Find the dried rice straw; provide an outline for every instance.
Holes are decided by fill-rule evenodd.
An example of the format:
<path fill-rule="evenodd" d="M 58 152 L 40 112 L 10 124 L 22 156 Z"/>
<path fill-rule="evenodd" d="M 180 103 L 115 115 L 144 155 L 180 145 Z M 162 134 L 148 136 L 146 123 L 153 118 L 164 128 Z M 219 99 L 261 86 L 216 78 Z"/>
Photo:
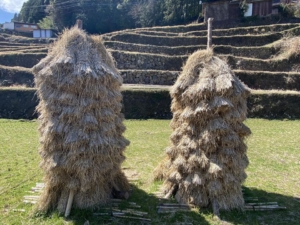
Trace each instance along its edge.
<path fill-rule="evenodd" d="M 75 27 L 65 31 L 54 45 L 46 57 L 33 68 L 37 90 L 37 94 L 40 100 L 37 110 L 39 114 L 40 127 L 39 125 L 41 147 L 39 151 L 42 160 L 40 165 L 45 173 L 44 181 L 45 185 L 41 198 L 38 203 L 38 208 L 44 211 L 58 209 L 61 213 L 65 212 L 69 194 L 74 193 L 73 207 L 87 208 L 108 202 L 112 191 L 125 192 L 130 189 L 129 184 L 120 167 L 125 158 L 123 152 L 129 143 L 122 135 L 125 129 L 121 112 L 121 104 L 122 96 L 120 90 L 122 79 L 111 56 L 106 50 L 99 36 L 89 36 L 83 31 Z"/>
<path fill-rule="evenodd" d="M 246 99 L 250 92 L 248 88 L 235 76 L 227 64 L 213 54 L 211 49 L 203 51 L 198 51 L 191 55 L 187 61 L 181 74 L 171 90 L 173 118 L 171 122 L 172 134 L 170 138 L 172 143 L 166 150 L 166 157 L 160 165 L 154 171 L 156 179 L 164 180 L 163 191 L 166 197 L 174 196 L 179 203 L 196 205 L 202 207 L 212 206 L 216 215 L 220 209 L 243 208 L 244 204 L 241 186 L 246 177 L 245 170 L 248 164 L 248 159 L 246 153 L 247 147 L 244 143 L 244 139 L 251 133 L 250 129 L 243 124 L 247 113 Z"/>

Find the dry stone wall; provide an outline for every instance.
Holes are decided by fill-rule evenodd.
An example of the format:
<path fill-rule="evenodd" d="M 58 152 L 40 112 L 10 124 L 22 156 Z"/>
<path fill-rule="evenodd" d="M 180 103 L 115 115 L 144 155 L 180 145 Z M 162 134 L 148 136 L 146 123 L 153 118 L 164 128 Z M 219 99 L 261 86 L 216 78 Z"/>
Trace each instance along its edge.
<path fill-rule="evenodd" d="M 134 33 L 121 33 L 108 36 L 103 36 L 104 41 L 115 41 L 131 43 L 138 44 L 147 44 L 159 46 L 184 46 L 203 45 L 207 44 L 207 37 L 185 36 L 174 37 L 160 36 L 142 35 Z M 280 33 L 272 33 L 274 34 L 256 35 L 247 35 L 225 36 L 218 36 L 213 38 L 213 44 L 218 45 L 244 46 L 262 46 L 278 40 L 284 36 Z"/>
<path fill-rule="evenodd" d="M 108 49 L 122 51 L 136 52 L 145 53 L 160 54 L 164 54 L 174 56 L 183 55 L 187 55 L 191 54 L 197 50 L 206 49 L 206 45 L 183 46 L 175 47 L 159 46 L 151 45 L 135 44 L 122 42 L 110 41 L 105 41 L 105 45 Z M 277 53 L 281 49 L 272 47 L 261 46 L 257 47 L 236 47 L 225 45 L 218 45 L 213 47 L 216 54 L 231 54 L 237 56 L 265 59 L 269 58 Z"/>
<path fill-rule="evenodd" d="M 174 55 L 187 55 L 192 53 L 197 50 L 206 48 L 206 45 L 202 45 L 184 46 L 175 47 L 159 46 L 151 45 L 135 44 L 123 42 L 111 41 L 105 41 L 104 43 L 107 48 L 110 49 L 118 50 L 123 51 L 137 52 L 144 53 L 161 54 Z"/>
<path fill-rule="evenodd" d="M 176 71 L 180 70 L 187 58 L 187 56 L 173 56 L 171 57 L 166 55 L 144 54 L 140 53 L 128 52 L 110 51 L 112 54 L 117 63 L 117 68 L 121 70 L 124 69 L 140 69 L 163 70 Z"/>
<path fill-rule="evenodd" d="M 11 66 L 11 67 L 15 66 L 19 66 L 27 68 L 31 68 L 32 67 L 36 64 L 43 58 L 46 56 L 46 53 L 10 53 L 8 54 L 0 54 L 0 65 L 7 66 Z"/>
<path fill-rule="evenodd" d="M 124 83 L 133 84 L 145 84 L 166 85 L 173 85 L 175 82 L 179 74 L 179 71 L 170 71 L 146 70 L 148 71 L 142 70 L 124 70 L 120 72 Z"/>
<path fill-rule="evenodd" d="M 163 119 L 170 119 L 172 116 L 170 109 L 171 100 L 169 94 L 169 90 L 151 90 L 147 91 L 143 90 L 122 90 L 123 98 L 123 107 L 122 111 L 127 119 L 146 119 L 150 118 Z M 300 107 L 299 94 L 281 94 L 279 93 L 259 94 L 252 93 L 248 100 L 248 117 L 266 118 L 273 119 L 287 118 L 290 119 L 300 119 Z M 35 93 L 35 89 L 0 89 L 0 118 L 19 119 L 33 119 L 37 118 L 35 108 L 38 103 Z"/>

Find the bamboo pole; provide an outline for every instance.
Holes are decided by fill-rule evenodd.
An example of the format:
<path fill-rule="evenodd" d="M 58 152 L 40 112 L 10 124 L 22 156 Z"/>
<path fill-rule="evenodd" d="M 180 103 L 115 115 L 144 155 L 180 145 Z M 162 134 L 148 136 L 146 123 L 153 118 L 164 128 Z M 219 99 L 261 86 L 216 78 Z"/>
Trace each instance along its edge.
<path fill-rule="evenodd" d="M 42 188 L 46 185 L 43 183 L 36 183 L 36 187 L 42 187 Z"/>
<path fill-rule="evenodd" d="M 180 212 L 188 212 L 191 210 L 187 208 L 158 208 L 158 213 L 165 213 Z"/>
<path fill-rule="evenodd" d="M 171 206 L 178 207 L 189 207 L 187 208 L 195 207 L 193 205 L 185 204 L 171 203 L 163 203 L 159 206 L 157 207 L 164 206 L 170 206 L 173 207 Z"/>
<path fill-rule="evenodd" d="M 214 19 L 215 18 L 209 18 L 208 21 L 208 25 L 207 40 L 207 50 L 211 49 L 212 47 L 212 23 Z"/>
<path fill-rule="evenodd" d="M 13 212 L 25 212 L 27 210 L 23 209 L 13 209 Z"/>
<path fill-rule="evenodd" d="M 110 213 L 93 213 L 94 216 L 109 216 L 112 214 Z"/>
<path fill-rule="evenodd" d="M 120 215 L 114 215 L 114 217 L 121 218 L 129 219 L 133 219 L 147 221 L 151 222 L 151 219 L 139 217 L 126 216 Z"/>
<path fill-rule="evenodd" d="M 37 202 L 38 201 L 25 200 L 22 201 L 25 203 L 36 204 Z"/>
<path fill-rule="evenodd" d="M 169 191 L 164 197 L 164 198 L 169 199 L 172 195 L 176 188 L 176 185 L 173 185 L 173 186 Z"/>
<path fill-rule="evenodd" d="M 39 199 L 40 196 L 24 196 L 24 199 Z"/>
<path fill-rule="evenodd" d="M 243 208 L 248 209 L 286 209 L 286 207 L 281 207 L 277 205 L 268 205 L 264 206 L 246 206 Z"/>
<path fill-rule="evenodd" d="M 74 191 L 72 190 L 70 190 L 69 196 L 66 209 L 65 213 L 65 217 L 68 217 L 70 214 L 71 208 L 73 201 L 74 195 Z"/>
<path fill-rule="evenodd" d="M 266 205 L 278 205 L 278 203 L 276 202 L 261 202 L 257 203 L 246 203 L 245 206 L 251 206 Z"/>
<path fill-rule="evenodd" d="M 285 210 L 286 208 L 287 207 L 282 207 L 276 206 L 278 207 L 254 207 L 244 208 L 244 210 L 249 211 L 265 211 L 280 210 Z"/>
<path fill-rule="evenodd" d="M 144 216 L 144 215 L 148 215 L 148 213 L 146 212 L 139 211 L 131 209 L 124 209 L 126 210 L 122 210 L 122 212 L 127 213 L 138 214 Z"/>

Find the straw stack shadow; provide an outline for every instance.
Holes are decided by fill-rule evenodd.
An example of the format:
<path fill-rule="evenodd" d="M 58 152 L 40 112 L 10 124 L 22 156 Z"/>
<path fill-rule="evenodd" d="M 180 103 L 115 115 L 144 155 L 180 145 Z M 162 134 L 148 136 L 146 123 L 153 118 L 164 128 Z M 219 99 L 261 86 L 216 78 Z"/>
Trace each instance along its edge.
<path fill-rule="evenodd" d="M 129 143 L 123 136 L 125 129 L 121 112 L 121 105 L 122 96 L 120 90 L 122 79 L 117 70 L 111 56 L 106 50 L 99 36 L 89 36 L 83 31 L 75 27 L 65 31 L 53 46 L 48 55 L 34 67 L 35 81 L 37 88 L 37 94 L 40 100 L 38 107 L 40 125 L 39 127 L 41 147 L 39 151 L 42 160 L 40 165 L 45 174 L 44 180 L 45 186 L 38 204 L 38 209 L 44 211 L 56 209 L 63 213 L 66 209 L 69 196 L 74 199 L 73 206 L 79 208 L 87 208 L 107 203 L 111 197 L 111 193 L 126 193 L 130 190 L 130 186 L 120 167 L 125 158 L 123 152 Z"/>
<path fill-rule="evenodd" d="M 246 118 L 247 110 L 246 99 L 250 93 L 249 89 L 236 77 L 226 63 L 214 55 L 212 49 L 198 51 L 191 55 L 187 61 L 180 76 L 170 91 L 172 99 L 171 109 L 173 113 L 173 118 L 170 125 L 173 131 L 170 137 L 171 145 L 165 149 L 166 157 L 154 171 L 155 179 L 164 180 L 162 191 L 166 198 L 174 196 L 180 204 L 191 204 L 201 207 L 212 206 L 215 214 L 219 215 L 219 209 L 229 210 L 234 208 L 243 209 L 244 202 L 241 185 L 246 178 L 245 170 L 248 165 L 248 159 L 246 153 L 247 147 L 243 141 L 252 131 L 242 123 Z"/>

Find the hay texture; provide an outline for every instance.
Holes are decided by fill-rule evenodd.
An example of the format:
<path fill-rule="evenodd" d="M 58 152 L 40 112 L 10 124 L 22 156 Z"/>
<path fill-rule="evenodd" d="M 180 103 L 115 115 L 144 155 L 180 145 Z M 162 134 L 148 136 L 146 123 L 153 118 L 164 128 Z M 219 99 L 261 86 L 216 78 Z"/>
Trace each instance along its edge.
<path fill-rule="evenodd" d="M 247 111 L 246 99 L 250 92 L 246 86 L 236 77 L 225 62 L 213 55 L 212 50 L 207 51 L 197 51 L 189 57 L 181 74 L 171 90 L 173 118 L 171 122 L 172 133 L 170 138 L 171 144 L 165 151 L 167 156 L 154 172 L 155 178 L 164 180 L 163 191 L 167 198 L 173 194 L 179 202 L 193 204 L 202 207 L 213 206 L 215 213 L 220 209 L 242 208 L 244 203 L 241 186 L 246 177 L 245 169 L 248 164 L 244 139 L 251 133 L 250 129 L 243 124 Z"/>
<path fill-rule="evenodd" d="M 39 153 L 42 159 L 40 166 L 44 171 L 45 188 L 38 205 L 40 210 L 46 211 L 58 208 L 59 212 L 64 212 L 67 204 L 68 196 L 71 190 L 75 193 L 73 206 L 80 208 L 86 208 L 106 203 L 110 197 L 112 190 L 119 191 L 129 191 L 129 184 L 120 167 L 125 158 L 123 152 L 129 143 L 122 135 L 125 129 L 121 112 L 121 102 L 122 96 L 120 90 L 122 79 L 115 67 L 114 62 L 102 43 L 100 37 L 94 36 L 89 36 L 83 31 L 77 28 L 73 28 L 65 31 L 50 51 L 47 57 L 42 60 L 34 67 L 35 81 L 40 102 L 37 108 L 40 124 L 39 128 L 41 146 Z"/>

